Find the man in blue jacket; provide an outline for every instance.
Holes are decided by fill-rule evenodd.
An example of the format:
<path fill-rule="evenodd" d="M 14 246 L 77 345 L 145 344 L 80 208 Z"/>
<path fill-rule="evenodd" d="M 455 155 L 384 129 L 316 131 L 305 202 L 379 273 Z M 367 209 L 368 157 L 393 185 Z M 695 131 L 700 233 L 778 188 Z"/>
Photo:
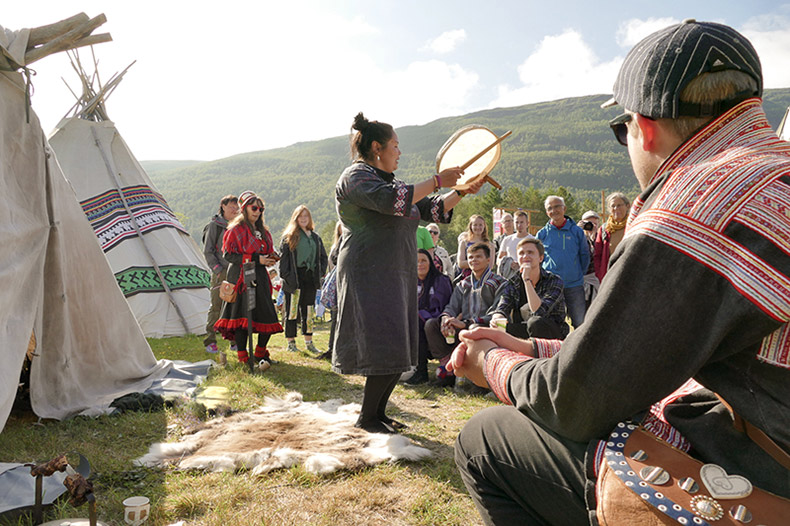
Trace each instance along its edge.
<path fill-rule="evenodd" d="M 550 220 L 536 235 L 544 244 L 546 256 L 542 265 L 544 269 L 560 276 L 565 284 L 564 293 L 567 309 L 574 328 L 578 328 L 584 320 L 586 307 L 583 282 L 585 273 L 590 261 L 590 255 L 584 232 L 572 219 L 565 215 L 566 207 L 563 197 L 551 195 L 545 199 L 545 208 Z"/>

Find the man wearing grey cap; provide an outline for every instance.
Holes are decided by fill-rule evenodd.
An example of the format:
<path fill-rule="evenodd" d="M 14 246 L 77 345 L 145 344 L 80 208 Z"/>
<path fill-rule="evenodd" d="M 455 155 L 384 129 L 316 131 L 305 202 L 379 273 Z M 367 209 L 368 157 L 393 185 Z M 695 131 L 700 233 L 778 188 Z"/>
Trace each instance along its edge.
<path fill-rule="evenodd" d="M 758 56 L 747 39 L 728 26 L 689 20 L 649 35 L 628 54 L 615 82 L 611 105 L 618 104 L 625 113 L 610 122 L 618 141 L 626 147 L 642 191 L 634 203 L 625 236 L 583 324 L 562 342 L 537 339 L 518 341 L 499 331 L 481 328 L 463 333 L 449 365 L 457 374 L 492 389 L 507 406 L 486 409 L 469 420 L 456 442 L 456 461 L 465 483 L 486 524 L 587 524 L 596 507 L 594 486 L 602 443 L 618 423 L 633 418 L 654 434 L 705 463 L 717 464 L 728 474 L 743 477 L 755 487 L 790 498 L 790 218 L 790 146 L 775 136 L 762 109 L 762 73 Z M 732 410 L 747 423 L 748 434 L 734 427 Z M 655 506 L 656 513 L 673 513 L 673 506 Z M 725 514 L 732 506 L 724 499 L 718 504 Z M 639 484 L 658 492 L 662 489 L 643 480 Z"/>

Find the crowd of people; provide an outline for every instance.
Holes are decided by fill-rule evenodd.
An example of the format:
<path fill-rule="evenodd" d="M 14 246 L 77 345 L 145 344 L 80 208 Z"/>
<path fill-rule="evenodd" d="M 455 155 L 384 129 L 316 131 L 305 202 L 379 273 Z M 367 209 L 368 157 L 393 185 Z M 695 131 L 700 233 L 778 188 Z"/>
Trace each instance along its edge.
<path fill-rule="evenodd" d="M 602 279 L 611 254 L 622 239 L 630 202 L 624 194 L 616 192 L 607 197 L 608 219 L 599 226 L 600 216 L 594 211 L 585 212 L 578 224 L 567 216 L 563 197 L 548 196 L 544 204 L 548 221 L 535 235 L 530 234 L 529 214 L 521 209 L 500 216 L 500 235 L 491 241 L 488 226 L 482 215 L 470 215 L 466 229 L 458 238 L 458 253 L 451 255 L 439 242 L 441 231 L 437 222 L 415 226 L 418 316 L 416 321 L 418 337 L 417 358 L 405 383 L 415 385 L 431 381 L 427 365 L 432 358 L 438 361 L 434 386 L 453 387 L 456 377 L 445 368 L 461 330 L 483 325 L 498 328 L 521 339 L 533 337 L 564 339 L 570 331 L 566 316 L 577 329 Z M 216 346 L 217 331 L 231 339 L 230 348 L 245 364 L 248 359 L 247 345 L 239 345 L 249 334 L 247 307 L 238 306 L 248 299 L 241 265 L 249 260 L 268 268 L 267 278 L 254 282 L 264 296 L 274 290 L 280 326 L 274 324 L 267 305 L 253 314 L 253 331 L 260 334 L 250 365 L 265 370 L 274 362 L 265 346 L 268 336 L 284 329 L 288 351 L 299 352 L 295 335 L 300 327 L 306 350 L 319 358 L 332 360 L 338 317 L 338 305 L 329 306 L 331 322 L 328 350 L 321 352 L 312 341 L 316 299 L 328 270 L 338 266 L 345 222 L 337 221 L 329 256 L 316 230 L 310 210 L 303 204 L 295 209 L 280 239 L 279 252 L 274 250 L 271 237 L 263 220 L 264 202 L 252 192 L 245 192 L 243 202 L 231 194 L 222 198 L 218 212 L 204 229 L 205 260 L 212 269 L 211 300 L 204 343 L 208 352 L 219 353 L 219 363 L 227 364 L 226 354 Z M 236 305 L 225 305 L 224 313 L 218 290 L 233 266 L 230 281 L 240 295 Z M 247 237 L 246 254 L 237 246 L 222 244 L 231 226 Z M 264 324 L 266 331 L 256 330 Z"/>
<path fill-rule="evenodd" d="M 591 219 L 599 220 L 598 214 L 588 210 L 576 226 L 565 213 L 564 200 L 557 195 L 546 198 L 546 210 L 549 220 L 538 233 L 546 242 L 529 233 L 529 215 L 523 210 L 503 214 L 499 222 L 501 235 L 490 241 L 488 226 L 481 215 L 473 214 L 458 240 L 459 253 L 451 255 L 440 243 L 440 226 L 435 222 L 416 226 L 415 237 L 416 248 L 418 327 L 417 359 L 412 365 L 413 374 L 404 380 L 412 386 L 430 381 L 428 363 L 432 358 L 438 361 L 434 386 L 453 387 L 456 378 L 445 367 L 460 330 L 479 325 L 492 325 L 520 338 L 543 337 L 562 339 L 570 332 L 566 321 L 568 289 L 565 279 L 577 286 L 581 267 L 589 265 L 588 274 L 602 278 L 608 259 L 622 238 L 622 226 L 628 210 L 628 200 L 622 193 L 613 193 L 607 201 L 611 216 L 603 226 L 590 230 Z M 227 364 L 226 354 L 217 347 L 216 332 L 229 336 L 231 350 L 246 364 L 247 346 L 238 344 L 248 336 L 247 307 L 226 305 L 222 318 L 219 290 L 234 263 L 230 281 L 240 295 L 236 302 L 249 301 L 241 269 L 244 262 L 257 260 L 258 265 L 269 266 L 266 279 L 254 282 L 264 296 L 274 290 L 280 326 L 273 325 L 268 306 L 253 314 L 253 333 L 265 321 L 266 331 L 261 332 L 252 359 L 253 368 L 267 369 L 273 361 L 266 347 L 267 336 L 284 329 L 288 351 L 300 352 L 296 342 L 297 328 L 301 329 L 306 352 L 331 361 L 338 318 L 338 305 L 330 306 L 331 325 L 328 350 L 321 352 L 312 341 L 316 299 L 328 270 L 338 266 L 344 223 L 338 220 L 329 256 L 316 230 L 310 210 L 304 204 L 295 208 L 280 239 L 279 252 L 273 249 L 272 238 L 263 220 L 264 202 L 251 192 L 245 192 L 243 202 L 231 194 L 222 198 L 219 211 L 205 228 L 205 257 L 212 270 L 212 300 L 207 322 L 204 344 L 209 353 L 219 353 L 219 363 Z M 261 245 L 247 244 L 246 254 L 237 247 L 223 246 L 224 237 L 231 225 L 250 239 L 261 240 Z M 579 239 L 588 240 L 583 247 Z M 573 288 L 571 297 L 578 296 Z"/>
<path fill-rule="evenodd" d="M 353 163 L 339 176 L 335 198 L 339 222 L 328 258 L 306 207 L 296 208 L 277 252 L 263 219 L 264 201 L 252 192 L 224 198 L 206 236 L 206 256 L 213 273 L 212 284 L 231 283 L 237 298 L 231 302 L 212 301 L 205 344 L 208 352 L 217 352 L 214 330 L 235 344 L 239 360 L 263 371 L 273 363 L 267 346 L 270 335 L 284 330 L 272 303 L 268 267 L 278 263 L 286 298 L 283 319 L 289 349 L 293 350 L 299 320 L 307 349 L 319 353 L 312 343 L 311 308 L 329 261 L 337 288 L 328 356 L 336 373 L 366 376 L 358 427 L 372 432 L 395 433 L 407 426 L 386 415 L 387 401 L 403 372 L 409 385 L 429 382 L 429 360 L 437 360 L 435 384 L 452 387 L 459 375 L 494 393 L 505 405 L 483 410 L 469 420 L 456 442 L 456 464 L 485 524 L 586 524 L 596 507 L 594 486 L 606 437 L 620 421 L 635 421 L 661 439 L 777 495 L 790 496 L 790 328 L 790 214 L 790 151 L 771 131 L 761 106 L 762 76 L 758 57 L 748 40 L 728 26 L 688 20 L 652 34 L 629 53 L 615 83 L 611 105 L 620 104 L 626 112 L 609 123 L 618 142 L 626 147 L 642 192 L 633 203 L 619 191 L 607 196 L 605 214 L 587 211 L 578 222 L 569 217 L 562 196 L 547 196 L 544 205 L 548 221 L 532 236 L 524 211 L 501 216 L 501 234 L 492 240 L 484 217 L 473 214 L 458 239 L 455 259 L 439 244 L 440 224 L 451 222 L 454 208 L 466 194 L 479 192 L 482 181 L 464 192 L 451 190 L 463 172 L 454 167 L 410 185 L 394 177 L 401 152 L 393 126 L 357 115 L 352 126 Z M 732 421 L 746 421 L 761 438 L 743 432 Z M 258 333 L 258 344 L 252 349 L 252 333 Z"/>

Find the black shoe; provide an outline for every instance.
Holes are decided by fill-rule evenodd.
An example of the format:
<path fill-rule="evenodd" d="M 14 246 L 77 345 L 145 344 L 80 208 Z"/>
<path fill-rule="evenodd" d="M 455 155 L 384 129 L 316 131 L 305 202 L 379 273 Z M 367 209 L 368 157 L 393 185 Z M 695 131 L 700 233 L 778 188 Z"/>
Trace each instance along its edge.
<path fill-rule="evenodd" d="M 315 357 L 317 359 L 331 361 L 332 357 L 332 352 L 331 350 L 323 353 Z"/>
<path fill-rule="evenodd" d="M 374 420 L 366 421 L 357 421 L 354 425 L 355 429 L 356 428 L 362 429 L 370 433 L 377 433 L 394 434 L 398 432 L 392 427 L 388 424 L 377 419 Z"/>
<path fill-rule="evenodd" d="M 436 387 L 445 388 L 452 388 L 455 384 L 456 379 L 455 375 L 448 375 L 441 378 L 437 378 L 431 385 Z"/>
<path fill-rule="evenodd" d="M 420 371 L 418 370 L 413 373 L 413 375 L 404 381 L 405 384 L 412 385 L 417 385 L 426 383 L 429 381 L 429 377 L 427 371 Z"/>
<path fill-rule="evenodd" d="M 401 430 L 406 429 L 409 427 L 408 425 L 386 416 L 379 418 L 384 424 L 389 426 L 397 432 Z"/>

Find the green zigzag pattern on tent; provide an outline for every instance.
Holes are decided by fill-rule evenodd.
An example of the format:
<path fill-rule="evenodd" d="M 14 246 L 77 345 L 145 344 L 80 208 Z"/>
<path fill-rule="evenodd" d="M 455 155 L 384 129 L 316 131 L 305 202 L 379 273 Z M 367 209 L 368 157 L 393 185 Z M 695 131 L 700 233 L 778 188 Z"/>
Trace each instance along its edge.
<path fill-rule="evenodd" d="M 115 274 L 116 279 L 123 293 L 127 297 L 140 293 L 157 292 L 164 292 L 164 288 L 153 267 L 131 267 Z M 196 266 L 178 265 L 168 265 L 159 267 L 170 290 L 190 288 L 208 288 L 210 284 L 210 276 L 208 272 Z"/>

